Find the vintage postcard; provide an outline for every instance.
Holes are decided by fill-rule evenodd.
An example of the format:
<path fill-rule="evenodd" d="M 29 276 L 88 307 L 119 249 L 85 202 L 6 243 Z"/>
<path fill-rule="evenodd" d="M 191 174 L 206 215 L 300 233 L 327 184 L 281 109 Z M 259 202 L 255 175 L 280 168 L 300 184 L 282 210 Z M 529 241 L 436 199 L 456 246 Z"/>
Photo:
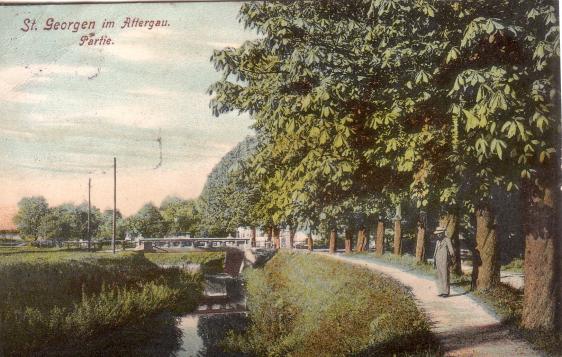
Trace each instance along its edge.
<path fill-rule="evenodd" d="M 562 299 L 560 55 L 559 3 L 553 0 L 345 0 L 189 1 L 0 1 L 0 356 L 562 356 Z"/>

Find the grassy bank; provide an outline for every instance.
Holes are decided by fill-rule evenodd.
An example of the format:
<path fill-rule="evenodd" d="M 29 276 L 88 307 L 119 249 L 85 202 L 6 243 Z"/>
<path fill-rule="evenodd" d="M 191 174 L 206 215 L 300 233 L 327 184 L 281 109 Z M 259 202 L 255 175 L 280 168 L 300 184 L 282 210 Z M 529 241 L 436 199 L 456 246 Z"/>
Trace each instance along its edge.
<path fill-rule="evenodd" d="M 227 341 L 228 348 L 262 356 L 304 356 L 321 355 L 325 356 L 374 355 L 435 355 L 437 344 L 429 330 L 428 321 L 418 309 L 408 291 L 394 281 L 359 267 L 355 267 L 320 256 L 300 253 L 279 253 L 261 269 L 249 270 L 245 273 L 250 321 L 250 326 L 244 335 L 231 335 Z"/>
<path fill-rule="evenodd" d="M 41 249 L 0 250 L 0 355 L 52 354 L 70 344 L 76 344 L 125 325 L 139 321 L 155 313 L 165 310 L 189 311 L 194 308 L 201 291 L 201 276 L 186 273 L 178 269 L 162 269 L 148 259 L 141 253 L 121 253 L 114 256 L 110 254 Z"/>

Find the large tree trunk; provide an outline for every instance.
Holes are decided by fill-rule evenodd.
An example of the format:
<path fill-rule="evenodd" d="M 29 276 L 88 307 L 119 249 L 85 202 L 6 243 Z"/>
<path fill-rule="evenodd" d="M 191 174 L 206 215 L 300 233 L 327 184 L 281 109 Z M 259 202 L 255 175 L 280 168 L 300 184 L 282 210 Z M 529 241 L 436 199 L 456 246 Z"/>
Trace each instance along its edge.
<path fill-rule="evenodd" d="M 556 253 L 559 237 L 557 230 L 556 196 L 558 193 L 555 186 L 547 188 L 542 192 L 536 193 L 527 192 L 526 211 L 523 220 L 523 226 L 525 238 L 525 249 L 524 270 L 525 278 L 522 326 L 528 329 L 554 329 L 556 322 L 557 304 L 559 315 L 561 307 L 561 292 L 557 286 L 560 282 L 556 274 L 558 268 L 556 260 L 561 258 Z M 561 322 L 559 317 L 557 321 Z"/>
<path fill-rule="evenodd" d="M 375 255 L 378 256 L 382 256 L 384 253 L 384 221 L 380 218 L 377 223 L 376 233 L 375 246 Z"/>
<path fill-rule="evenodd" d="M 416 262 L 419 263 L 423 263 L 425 260 L 425 251 L 426 231 L 425 222 L 419 216 L 417 224 L 416 248 Z"/>
<path fill-rule="evenodd" d="M 460 252 L 460 244 L 458 230 L 458 216 L 452 213 L 448 213 L 440 217 L 439 226 L 445 228 L 447 237 L 450 238 L 453 246 L 454 254 L 454 259 L 452 263 L 451 270 L 454 274 L 462 275 L 461 259 Z"/>
<path fill-rule="evenodd" d="M 311 234 L 308 234 L 307 237 L 307 248 L 309 251 L 313 251 L 313 240 Z"/>
<path fill-rule="evenodd" d="M 358 252 L 362 252 L 364 251 L 366 236 L 366 231 L 365 227 L 361 226 L 359 230 L 357 235 L 356 250 Z"/>
<path fill-rule="evenodd" d="M 251 230 L 251 240 L 250 238 L 251 247 L 256 247 L 256 227 L 252 227 Z"/>
<path fill-rule="evenodd" d="M 393 254 L 396 255 L 400 255 L 401 253 L 401 242 L 402 238 L 401 229 L 401 219 L 397 217 L 394 221 L 394 239 Z"/>
<path fill-rule="evenodd" d="M 276 250 L 280 249 L 281 244 L 280 239 L 280 230 L 276 225 L 273 229 L 273 238 L 274 246 Z"/>
<path fill-rule="evenodd" d="M 267 242 L 271 242 L 272 240 L 272 234 L 273 228 L 272 226 L 268 226 L 267 233 Z"/>
<path fill-rule="evenodd" d="M 473 258 L 473 269 L 476 269 L 472 279 L 476 278 L 475 289 L 487 289 L 496 286 L 500 281 L 500 276 L 499 249 L 496 228 L 496 220 L 495 216 L 489 207 L 485 206 L 478 209 L 476 213 L 476 247 Z"/>
<path fill-rule="evenodd" d="M 347 229 L 345 232 L 345 252 L 347 253 L 351 253 L 352 251 L 352 242 L 353 232 L 351 229 Z"/>
<path fill-rule="evenodd" d="M 296 229 L 292 227 L 291 226 L 289 233 L 289 249 L 293 249 L 294 245 L 294 238 L 296 233 Z"/>
<path fill-rule="evenodd" d="M 336 252 L 337 246 L 337 231 L 334 227 L 330 232 L 329 245 L 329 253 L 333 254 Z"/>

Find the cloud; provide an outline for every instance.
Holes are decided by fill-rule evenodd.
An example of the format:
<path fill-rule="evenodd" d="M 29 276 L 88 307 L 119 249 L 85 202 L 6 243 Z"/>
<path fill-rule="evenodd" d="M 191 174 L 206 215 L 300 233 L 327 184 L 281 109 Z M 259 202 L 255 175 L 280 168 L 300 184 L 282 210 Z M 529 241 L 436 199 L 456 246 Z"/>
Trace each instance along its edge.
<path fill-rule="evenodd" d="M 210 40 L 202 38 L 202 33 L 193 31 L 180 32 L 164 28 L 156 28 L 151 30 L 145 29 L 137 29 L 125 31 L 115 37 L 115 44 L 103 50 L 122 60 L 133 62 L 148 62 L 171 63 L 175 64 L 199 62 L 208 62 L 211 53 L 213 49 L 221 49 L 227 47 L 236 47 L 240 46 L 240 41 L 222 40 Z M 176 46 L 163 45 L 171 43 Z"/>
<path fill-rule="evenodd" d="M 179 63 L 188 59 L 184 52 L 177 51 L 176 49 L 159 46 L 157 44 L 169 41 L 169 37 L 179 38 L 180 33 L 164 28 L 155 28 L 151 30 L 141 28 L 132 30 L 125 31 L 115 37 L 114 45 L 110 46 L 104 50 L 122 60 L 134 62 L 152 62 Z"/>
<path fill-rule="evenodd" d="M 0 133 L 2 137 L 12 137 L 20 139 L 29 139 L 33 138 L 34 135 L 32 133 L 25 131 L 18 130 L 14 130 L 2 128 L 0 128 Z"/>
<path fill-rule="evenodd" d="M 38 103 L 48 99 L 47 95 L 27 92 L 23 89 L 30 83 L 35 82 L 41 83 L 50 81 L 53 77 L 60 76 L 70 76 L 87 77 L 96 73 L 97 69 L 90 66 L 76 66 L 52 64 L 35 64 L 37 65 L 19 66 L 13 66 L 0 70 L 0 101 L 14 102 L 19 103 Z"/>
<path fill-rule="evenodd" d="M 143 96 L 156 97 L 161 97 L 170 99 L 174 99 L 182 96 L 182 93 L 174 91 L 167 90 L 162 88 L 150 86 L 145 86 L 147 87 L 142 87 L 138 89 L 130 89 L 125 91 L 131 94 Z"/>
<path fill-rule="evenodd" d="M 128 105 L 113 105 L 85 112 L 82 115 L 86 117 L 94 117 L 106 120 L 111 123 L 142 128 L 156 128 L 164 126 L 172 119 L 168 117 L 156 106 L 136 103 L 131 103 Z"/>

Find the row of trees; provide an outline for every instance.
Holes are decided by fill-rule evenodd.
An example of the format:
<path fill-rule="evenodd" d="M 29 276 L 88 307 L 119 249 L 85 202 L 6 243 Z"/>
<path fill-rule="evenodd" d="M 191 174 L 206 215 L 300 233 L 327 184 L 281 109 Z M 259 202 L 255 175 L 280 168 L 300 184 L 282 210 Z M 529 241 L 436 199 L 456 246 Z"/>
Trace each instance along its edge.
<path fill-rule="evenodd" d="M 113 232 L 113 210 L 100 211 L 96 206 L 91 207 L 90 214 L 90 229 L 88 233 L 88 203 L 77 205 L 67 203 L 50 208 L 44 196 L 24 197 L 18 204 L 18 212 L 15 218 L 15 222 L 21 235 L 31 239 L 69 240 L 80 239 L 111 239 Z M 176 197 L 167 197 L 158 208 L 151 203 L 147 203 L 134 215 L 124 218 L 120 212 L 116 211 L 116 231 L 117 239 L 124 239 L 127 234 L 132 237 L 140 236 L 157 238 L 195 232 L 199 231 L 200 216 L 195 200 L 187 200 Z"/>
<path fill-rule="evenodd" d="M 562 295 L 560 245 L 557 208 L 559 168 L 556 142 L 559 134 L 559 28 L 555 3 L 545 0 L 530 2 L 519 0 L 452 2 L 382 0 L 318 1 L 284 1 L 253 2 L 241 5 L 240 20 L 261 35 L 237 48 L 226 48 L 214 53 L 211 60 L 224 77 L 210 87 L 214 115 L 234 111 L 251 113 L 257 135 L 254 153 L 240 163 L 232 182 L 243 183 L 249 190 L 242 192 L 246 224 L 270 228 L 274 239 L 279 227 L 303 228 L 312 231 L 330 231 L 332 248 L 340 230 L 349 238 L 355 230 L 364 238 L 368 225 L 383 233 L 384 217 L 394 216 L 394 254 L 400 254 L 402 207 L 414 207 L 418 213 L 418 256 L 422 258 L 427 228 L 424 216 L 436 217 L 458 248 L 458 230 L 474 235 L 481 262 L 477 288 L 487 288 L 499 283 L 497 213 L 493 208 L 498 201 L 518 197 L 522 202 L 520 229 L 525 237 L 525 289 L 523 325 L 528 328 L 550 328 L 562 323 Z"/>

